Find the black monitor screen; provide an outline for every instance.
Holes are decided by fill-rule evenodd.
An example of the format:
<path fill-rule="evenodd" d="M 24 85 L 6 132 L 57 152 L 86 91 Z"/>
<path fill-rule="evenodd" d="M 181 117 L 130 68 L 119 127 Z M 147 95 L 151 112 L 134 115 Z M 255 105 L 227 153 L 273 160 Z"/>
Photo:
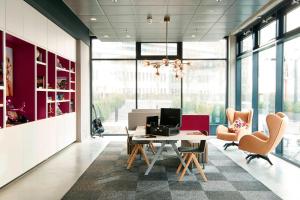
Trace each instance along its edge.
<path fill-rule="evenodd" d="M 158 126 L 158 124 L 159 116 L 148 116 L 146 119 L 146 126 Z"/>
<path fill-rule="evenodd" d="M 161 108 L 161 114 L 160 125 L 163 125 L 171 127 L 177 127 L 175 126 L 181 127 L 181 109 L 179 108 Z"/>

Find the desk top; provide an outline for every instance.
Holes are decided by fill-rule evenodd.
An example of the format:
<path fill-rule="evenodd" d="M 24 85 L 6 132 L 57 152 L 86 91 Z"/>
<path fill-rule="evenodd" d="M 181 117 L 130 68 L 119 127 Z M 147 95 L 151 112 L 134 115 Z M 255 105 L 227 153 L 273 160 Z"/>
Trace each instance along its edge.
<path fill-rule="evenodd" d="M 201 133 L 200 131 L 196 130 L 190 130 L 180 131 L 179 134 L 171 136 L 161 136 L 157 135 L 156 137 L 150 137 L 152 138 L 146 137 L 145 136 L 145 127 L 143 126 L 138 126 L 136 130 L 134 131 L 130 131 L 129 133 L 131 137 L 132 135 L 132 140 L 137 141 L 169 141 L 186 140 L 198 142 L 201 140 L 207 140 L 213 138 L 215 138 L 215 136 L 207 136 Z"/>

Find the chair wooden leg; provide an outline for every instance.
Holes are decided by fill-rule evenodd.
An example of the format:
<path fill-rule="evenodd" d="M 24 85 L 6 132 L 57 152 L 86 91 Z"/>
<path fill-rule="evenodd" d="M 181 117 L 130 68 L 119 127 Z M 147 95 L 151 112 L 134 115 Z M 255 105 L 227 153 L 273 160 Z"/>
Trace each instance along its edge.
<path fill-rule="evenodd" d="M 190 153 L 188 155 L 188 160 L 185 167 L 182 172 L 179 178 L 179 181 L 182 181 L 187 169 L 188 169 L 189 164 L 190 164 L 193 157 L 191 156 L 194 154 Z"/>
<path fill-rule="evenodd" d="M 154 143 L 150 143 L 149 145 L 152 152 L 154 155 L 156 152 L 156 150 L 153 144 Z"/>
<path fill-rule="evenodd" d="M 138 145 L 134 145 L 137 146 L 135 150 L 132 154 L 131 160 L 130 158 L 127 168 L 128 169 L 130 169 L 133 163 L 133 162 L 135 159 L 138 152 Z"/>
<path fill-rule="evenodd" d="M 128 164 L 133 155 L 133 154 L 137 147 L 137 145 L 133 145 L 135 146 L 133 147 L 131 153 L 128 158 L 127 163 Z"/>
<path fill-rule="evenodd" d="M 145 152 L 142 145 L 138 145 L 140 146 L 138 147 L 140 151 L 140 152 L 144 159 L 147 165 L 149 166 L 150 164 L 146 154 L 145 153 Z"/>
<path fill-rule="evenodd" d="M 182 164 L 181 161 L 177 169 L 176 173 L 177 175 L 180 171 L 182 167 Z M 186 159 L 188 155 L 188 154 L 185 154 L 183 157 L 183 158 L 184 163 Z"/>
<path fill-rule="evenodd" d="M 200 174 L 206 183 L 207 179 L 202 168 L 197 159 L 195 155 L 192 155 L 193 161 L 195 164 Z"/>

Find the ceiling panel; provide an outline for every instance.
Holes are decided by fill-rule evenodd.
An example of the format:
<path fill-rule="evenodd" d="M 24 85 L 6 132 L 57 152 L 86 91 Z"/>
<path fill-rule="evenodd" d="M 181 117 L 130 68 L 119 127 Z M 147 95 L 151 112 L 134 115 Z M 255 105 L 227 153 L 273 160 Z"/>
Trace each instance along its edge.
<path fill-rule="evenodd" d="M 118 0 L 116 3 L 111 0 L 63 0 L 70 8 L 92 32 L 95 35 L 104 41 L 149 41 L 153 42 L 158 41 L 165 41 L 165 24 L 162 19 L 167 12 L 171 18 L 169 25 L 168 34 L 169 41 L 189 41 L 212 40 L 217 40 L 221 39 L 252 15 L 259 9 L 269 1 L 267 0 L 223 0 L 219 2 L 215 0 Z M 146 16 L 152 14 L 152 24 L 148 24 Z M 91 18 L 96 18 L 96 21 L 91 21 Z"/>

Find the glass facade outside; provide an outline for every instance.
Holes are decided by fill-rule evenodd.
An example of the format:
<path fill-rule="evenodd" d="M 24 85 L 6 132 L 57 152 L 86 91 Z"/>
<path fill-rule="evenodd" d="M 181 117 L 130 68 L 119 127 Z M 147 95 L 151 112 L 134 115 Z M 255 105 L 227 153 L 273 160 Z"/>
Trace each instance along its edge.
<path fill-rule="evenodd" d="M 286 134 L 284 135 L 283 146 L 283 155 L 288 158 L 299 164 L 300 164 L 300 37 L 295 38 L 289 41 L 284 44 L 284 79 L 283 85 L 284 89 L 283 100 L 283 105 L 284 113 L 288 115 L 289 121 L 289 125 L 288 123 Z"/>
<path fill-rule="evenodd" d="M 92 86 L 93 84 L 92 91 L 92 101 L 95 106 L 100 109 L 100 115 L 102 119 L 103 125 L 105 127 L 106 133 L 119 133 L 127 124 L 128 112 L 135 108 L 135 61 L 124 60 L 120 61 L 102 60 L 96 60 L 91 62 L 93 66 L 92 71 Z"/>
<path fill-rule="evenodd" d="M 216 124 L 221 124 L 225 123 L 226 92 L 226 65 L 227 61 L 226 54 L 226 40 L 215 42 L 183 43 L 182 53 L 192 60 L 185 59 L 184 62 L 191 62 L 192 66 L 186 66 L 183 72 L 183 79 L 176 79 L 174 69 L 166 67 L 160 67 L 160 76 L 155 75 L 156 70 L 152 67 L 145 67 L 142 60 L 137 60 L 137 56 L 143 56 L 141 52 L 136 52 L 136 44 L 129 43 L 111 42 L 102 42 L 92 38 L 92 98 L 93 104 L 100 107 L 101 115 L 106 132 L 104 133 L 112 134 L 119 133 L 127 124 L 128 112 L 135 108 L 145 108 L 154 109 L 164 107 L 181 107 L 183 104 L 183 113 L 206 113 L 211 115 L 211 123 Z M 141 51 L 148 55 L 157 56 L 155 52 L 159 46 L 161 49 L 161 56 L 165 56 L 165 44 L 161 43 L 157 46 L 152 43 L 141 43 Z M 171 52 L 177 55 L 177 43 L 171 43 L 168 45 Z M 213 47 L 218 50 L 218 54 L 213 54 Z M 199 54 L 196 60 L 196 54 Z"/>
<path fill-rule="evenodd" d="M 253 121 L 253 125 L 254 131 L 258 130 L 268 132 L 265 118 L 267 114 L 277 112 L 284 112 L 288 118 L 288 124 L 282 140 L 273 153 L 283 157 L 296 164 L 300 165 L 300 80 L 300 42 L 299 31 L 300 23 L 299 19 L 300 15 L 300 6 L 296 5 L 286 4 L 286 7 L 282 7 L 275 13 L 270 13 L 275 19 L 264 27 L 260 25 L 266 23 L 262 19 L 260 24 L 247 28 L 255 31 L 251 34 L 255 42 L 253 50 L 244 52 L 242 48 L 239 50 L 237 58 L 240 62 L 241 66 L 241 70 L 238 74 L 237 80 L 241 80 L 240 84 L 241 92 L 237 97 L 241 96 L 241 102 L 237 102 L 237 106 L 241 105 L 242 109 L 248 104 L 252 104 L 254 111 L 254 119 L 259 119 Z M 246 39 L 241 32 L 238 39 L 239 46 L 241 46 Z M 252 84 L 254 94 L 247 94 L 243 91 L 248 88 Z M 258 77 L 250 73 L 258 71 Z M 251 101 L 250 96 L 254 97 Z M 290 6 L 294 6 L 291 10 Z"/>
<path fill-rule="evenodd" d="M 241 51 L 243 52 L 252 50 L 253 46 L 253 39 L 252 34 L 246 37 L 246 38 L 242 40 L 241 47 L 242 48 Z"/>
<path fill-rule="evenodd" d="M 180 107 L 181 103 L 180 97 L 181 83 L 180 79 L 176 79 L 172 68 L 165 67 L 161 67 L 159 71 L 160 75 L 159 76 L 155 75 L 156 70 L 152 67 L 145 67 L 142 60 L 138 62 L 138 72 L 137 76 L 138 84 L 137 90 L 138 96 L 138 108 L 145 109 L 159 109 L 163 107 Z"/>
<path fill-rule="evenodd" d="M 276 81 L 276 49 L 277 48 L 273 47 L 259 53 L 259 59 L 258 86 L 259 84 L 258 93 L 258 100 L 259 98 L 258 105 L 258 125 L 259 129 L 257 130 L 261 131 L 268 132 L 268 128 L 266 124 L 266 117 L 268 113 L 274 113 L 275 111 L 275 103 Z"/>
<path fill-rule="evenodd" d="M 274 20 L 274 21 L 270 23 L 264 27 L 260 30 L 260 46 L 267 44 L 268 42 L 276 37 L 276 20 Z"/>
<path fill-rule="evenodd" d="M 297 8 L 293 10 L 288 13 L 287 12 L 286 19 L 286 31 L 288 32 L 297 28 L 300 26 L 300 7 L 297 7 Z"/>
<path fill-rule="evenodd" d="M 220 60 L 186 60 L 192 64 L 186 71 L 183 77 L 183 112 L 187 114 L 196 113 L 210 114 L 210 124 L 222 124 L 226 123 L 225 117 L 226 87 L 226 61 Z"/>
<path fill-rule="evenodd" d="M 243 58 L 241 61 L 241 81 L 241 106 L 242 110 L 248 110 L 252 108 L 252 85 L 253 81 L 252 80 L 253 78 L 252 73 L 253 75 L 252 60 L 252 56 L 250 56 Z"/>

